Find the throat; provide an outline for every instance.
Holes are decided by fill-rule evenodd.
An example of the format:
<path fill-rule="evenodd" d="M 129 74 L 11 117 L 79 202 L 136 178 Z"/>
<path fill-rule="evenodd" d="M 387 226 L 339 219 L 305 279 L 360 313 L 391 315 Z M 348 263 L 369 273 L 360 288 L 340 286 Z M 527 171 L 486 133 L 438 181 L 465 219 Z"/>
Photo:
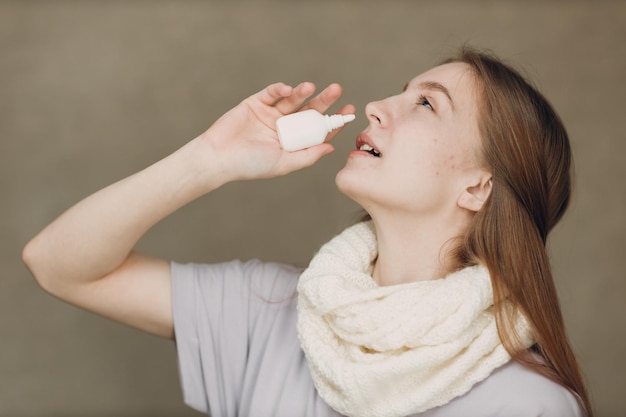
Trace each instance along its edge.
<path fill-rule="evenodd" d="M 438 268 L 433 268 L 428 266 L 412 268 L 403 268 L 396 265 L 388 265 L 378 259 L 377 260 L 373 268 L 372 279 L 380 286 L 386 286 L 407 284 L 419 281 L 424 281 L 433 280 L 445 277 L 448 273 L 444 273 Z"/>
<path fill-rule="evenodd" d="M 378 247 L 378 255 L 374 263 L 372 271 L 372 278 L 380 286 L 396 285 L 419 281 L 425 281 L 443 278 L 457 269 L 449 245 L 450 239 L 435 235 L 430 235 L 424 231 L 408 228 L 404 231 L 395 231 L 387 230 L 382 233 L 377 233 Z"/>

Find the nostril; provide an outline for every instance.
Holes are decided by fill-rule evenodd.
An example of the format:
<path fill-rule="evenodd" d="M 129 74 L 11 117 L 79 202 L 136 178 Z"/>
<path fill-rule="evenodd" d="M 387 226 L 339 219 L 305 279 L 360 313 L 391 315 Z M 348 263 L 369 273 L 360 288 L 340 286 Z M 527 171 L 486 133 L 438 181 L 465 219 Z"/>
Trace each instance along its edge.
<path fill-rule="evenodd" d="M 370 123 L 374 123 L 380 125 L 382 125 L 382 118 L 377 115 L 382 113 L 381 112 L 379 108 L 379 102 L 371 102 L 366 105 L 365 111 L 370 121 Z"/>
<path fill-rule="evenodd" d="M 376 124 L 381 124 L 382 122 L 380 118 L 374 114 L 370 114 L 369 116 L 372 121 L 378 123 Z"/>

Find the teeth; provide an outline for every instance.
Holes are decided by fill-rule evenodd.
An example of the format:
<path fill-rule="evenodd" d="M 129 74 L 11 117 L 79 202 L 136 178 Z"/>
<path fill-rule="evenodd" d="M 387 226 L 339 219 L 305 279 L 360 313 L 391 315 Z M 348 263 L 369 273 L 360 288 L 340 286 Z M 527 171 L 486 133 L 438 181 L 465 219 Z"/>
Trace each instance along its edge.
<path fill-rule="evenodd" d="M 360 150 L 366 151 L 370 153 L 374 156 L 379 157 L 380 155 L 380 153 L 375 149 L 371 146 L 367 144 L 364 144 L 360 146 L 359 149 Z"/>

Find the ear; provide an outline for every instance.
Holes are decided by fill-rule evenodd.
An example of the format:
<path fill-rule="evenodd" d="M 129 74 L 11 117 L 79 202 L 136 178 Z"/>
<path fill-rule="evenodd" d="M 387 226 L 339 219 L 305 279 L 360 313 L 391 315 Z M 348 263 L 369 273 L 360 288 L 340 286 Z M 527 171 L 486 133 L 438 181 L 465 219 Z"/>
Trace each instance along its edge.
<path fill-rule="evenodd" d="M 457 201 L 457 205 L 461 208 L 474 212 L 478 212 L 482 207 L 489 196 L 492 188 L 492 178 L 491 174 L 484 172 L 462 191 Z"/>

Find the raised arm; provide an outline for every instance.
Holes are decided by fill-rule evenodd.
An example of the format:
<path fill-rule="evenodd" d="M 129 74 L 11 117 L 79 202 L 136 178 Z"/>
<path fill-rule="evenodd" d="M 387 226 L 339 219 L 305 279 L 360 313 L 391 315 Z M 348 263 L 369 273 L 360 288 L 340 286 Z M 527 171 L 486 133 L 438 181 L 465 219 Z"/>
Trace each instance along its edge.
<path fill-rule="evenodd" d="M 143 170 L 103 189 L 76 204 L 49 225 L 29 242 L 23 252 L 23 260 L 41 286 L 55 296 L 79 307 L 159 336 L 173 338 L 170 292 L 169 262 L 132 252 L 135 244 L 153 225 L 189 202 L 231 181 L 279 176 L 309 166 L 334 149 L 327 143 L 289 154 L 280 148 L 274 126 L 277 118 L 297 110 L 316 89 L 312 83 L 303 83 L 294 88 L 278 82 L 243 101 L 219 119 L 205 132 L 172 154 Z M 325 111 L 341 96 L 341 88 L 334 83 L 308 102 L 305 107 Z M 339 111 L 345 113 L 353 112 L 353 106 L 346 106 Z"/>

